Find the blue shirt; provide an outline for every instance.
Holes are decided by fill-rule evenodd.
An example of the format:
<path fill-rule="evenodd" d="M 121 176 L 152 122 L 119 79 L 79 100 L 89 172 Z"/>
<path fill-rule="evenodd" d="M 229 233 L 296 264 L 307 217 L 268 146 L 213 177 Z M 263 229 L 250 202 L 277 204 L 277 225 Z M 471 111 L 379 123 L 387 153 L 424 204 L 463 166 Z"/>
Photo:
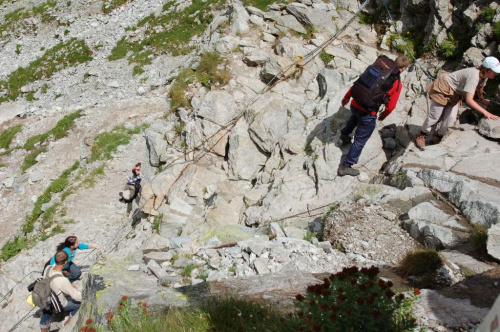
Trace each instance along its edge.
<path fill-rule="evenodd" d="M 66 247 L 62 250 L 65 251 L 68 255 L 68 260 L 67 264 L 62 268 L 65 269 L 69 268 L 69 264 L 71 263 L 75 256 L 78 249 L 89 249 L 89 245 L 84 243 L 80 242 L 78 248 L 73 249 L 73 252 L 70 251 L 72 250 L 68 247 Z M 50 265 L 55 265 L 55 255 L 51 258 L 50 263 Z"/>

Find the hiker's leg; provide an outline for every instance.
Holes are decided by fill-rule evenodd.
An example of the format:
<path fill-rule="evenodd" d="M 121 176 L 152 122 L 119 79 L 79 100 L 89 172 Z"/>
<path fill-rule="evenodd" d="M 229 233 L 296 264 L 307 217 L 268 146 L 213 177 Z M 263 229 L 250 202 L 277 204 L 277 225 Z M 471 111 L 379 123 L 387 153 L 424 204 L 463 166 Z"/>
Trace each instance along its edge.
<path fill-rule="evenodd" d="M 66 277 L 68 278 L 70 282 L 74 282 L 74 281 L 79 279 L 82 273 L 80 269 L 77 265 L 72 262 L 70 262 L 68 270 L 67 268 L 66 271 L 70 274 Z"/>
<path fill-rule="evenodd" d="M 50 328 L 51 323 L 51 319 L 52 315 L 51 312 L 47 310 L 43 310 L 42 316 L 41 316 L 39 325 L 41 330 L 44 330 L 44 328 L 47 332 Z"/>
<path fill-rule="evenodd" d="M 441 116 L 445 107 L 444 106 L 439 104 L 432 100 L 431 101 L 429 111 L 427 116 L 422 126 L 421 131 L 423 133 L 427 134 L 431 132 L 435 127 Z"/>
<path fill-rule="evenodd" d="M 441 136 L 441 137 L 445 135 L 449 127 L 453 126 L 456 120 L 458 112 L 458 104 L 454 104 L 456 105 L 448 105 L 444 108 L 443 115 L 443 119 L 440 127 L 437 133 L 437 135 Z"/>
<path fill-rule="evenodd" d="M 376 126 L 377 117 L 374 115 L 365 114 L 359 111 L 357 111 L 364 115 L 359 115 L 359 121 L 354 137 L 353 143 L 350 148 L 346 158 L 344 159 L 343 164 L 346 166 L 351 166 L 357 163 L 364 147 L 367 142 L 371 136 Z"/>
<path fill-rule="evenodd" d="M 341 128 L 341 134 L 345 136 L 349 136 L 358 124 L 358 117 L 354 111 L 353 112 L 353 108 L 351 105 L 351 112 L 352 112 L 351 116 L 346 124 L 342 130 Z"/>
<path fill-rule="evenodd" d="M 67 320 L 64 325 L 67 325 L 70 321 L 73 316 L 77 313 L 81 305 L 81 302 L 72 300 L 68 300 L 68 302 L 66 306 L 64 307 L 64 311 L 68 312 L 69 314 L 69 316 Z"/>

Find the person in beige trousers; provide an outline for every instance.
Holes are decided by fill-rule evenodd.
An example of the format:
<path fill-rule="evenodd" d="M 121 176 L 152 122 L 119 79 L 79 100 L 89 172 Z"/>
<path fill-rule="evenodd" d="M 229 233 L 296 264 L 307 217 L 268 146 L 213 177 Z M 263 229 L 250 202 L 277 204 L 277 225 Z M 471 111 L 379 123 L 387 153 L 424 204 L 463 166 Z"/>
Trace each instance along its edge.
<path fill-rule="evenodd" d="M 482 94 L 482 89 L 485 85 L 487 79 L 494 79 L 500 71 L 500 61 L 494 57 L 486 57 L 479 68 L 472 67 L 456 71 L 452 73 L 443 73 L 431 84 L 426 88 L 431 100 L 428 114 L 422 126 L 420 133 L 417 137 L 415 143 L 418 148 L 423 149 L 426 144 L 426 139 L 429 134 L 435 134 L 432 141 L 437 145 L 446 133 L 448 128 L 453 125 L 456 120 L 458 112 L 459 103 L 464 97 L 466 103 L 472 108 L 482 114 L 487 118 L 497 120 L 499 117 L 490 113 L 474 100 L 474 94 L 479 87 L 479 96 L 482 103 L 486 104 L 489 102 L 484 100 Z M 435 133 L 436 127 L 441 119 L 441 124 L 439 130 Z"/>

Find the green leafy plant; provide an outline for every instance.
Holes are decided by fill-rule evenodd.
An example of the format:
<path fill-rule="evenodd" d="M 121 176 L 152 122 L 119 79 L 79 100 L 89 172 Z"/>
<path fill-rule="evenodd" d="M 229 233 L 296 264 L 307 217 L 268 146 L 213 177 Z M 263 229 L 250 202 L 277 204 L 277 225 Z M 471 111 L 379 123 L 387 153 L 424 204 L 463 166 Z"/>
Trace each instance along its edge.
<path fill-rule="evenodd" d="M 406 296 L 402 293 L 396 294 L 391 290 L 392 282 L 383 280 L 378 278 L 379 269 L 375 267 L 359 269 L 355 267 L 345 268 L 340 272 L 332 275 L 328 278 L 324 278 L 323 283 L 309 286 L 305 295 L 299 294 L 295 297 L 297 310 L 290 319 L 298 322 L 299 331 L 395 331 L 412 331 L 415 326 L 415 320 L 412 315 L 412 308 L 414 296 Z M 420 294 L 417 289 L 414 294 Z"/>
<path fill-rule="evenodd" d="M 490 7 L 486 7 L 488 8 L 483 9 L 480 14 L 480 19 L 485 22 L 492 22 L 494 17 L 496 13 L 496 10 Z"/>
<path fill-rule="evenodd" d="M 306 241 L 311 242 L 314 237 L 317 237 L 317 234 L 316 233 L 311 231 L 308 229 L 305 234 L 303 239 Z"/>

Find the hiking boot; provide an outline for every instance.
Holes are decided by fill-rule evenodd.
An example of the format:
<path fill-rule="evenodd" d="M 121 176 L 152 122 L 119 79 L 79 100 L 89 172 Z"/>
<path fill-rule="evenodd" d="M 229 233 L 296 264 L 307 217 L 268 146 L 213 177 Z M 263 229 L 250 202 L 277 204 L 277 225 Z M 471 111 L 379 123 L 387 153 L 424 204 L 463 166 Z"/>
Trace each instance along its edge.
<path fill-rule="evenodd" d="M 355 169 L 352 168 L 352 167 L 341 164 L 339 167 L 337 172 L 338 176 L 343 176 L 347 175 L 352 176 L 357 176 L 360 174 L 359 170 Z"/>
<path fill-rule="evenodd" d="M 342 145 L 346 145 L 351 143 L 351 137 L 347 135 L 343 135 L 341 134 L 339 139 L 341 144 Z"/>
<path fill-rule="evenodd" d="M 433 144 L 438 144 L 442 141 L 443 137 L 444 136 L 436 135 L 435 135 L 432 140 L 433 142 Z"/>
<path fill-rule="evenodd" d="M 416 137 L 415 144 L 420 150 L 424 150 L 424 149 L 426 145 L 426 135 L 422 134 L 420 134 Z"/>

